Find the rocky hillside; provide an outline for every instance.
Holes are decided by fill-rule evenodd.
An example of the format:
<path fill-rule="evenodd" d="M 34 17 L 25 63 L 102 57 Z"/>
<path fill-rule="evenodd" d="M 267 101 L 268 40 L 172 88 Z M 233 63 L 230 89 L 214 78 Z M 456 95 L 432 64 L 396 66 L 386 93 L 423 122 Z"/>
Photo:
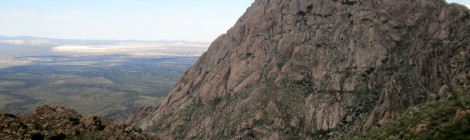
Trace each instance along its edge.
<path fill-rule="evenodd" d="M 405 112 L 396 116 L 392 122 L 383 127 L 373 129 L 362 134 L 351 134 L 345 137 L 344 139 L 371 140 L 378 140 L 391 139 L 395 140 L 400 139 L 430 140 L 432 139 L 436 140 L 451 139 L 459 140 L 470 139 L 470 116 L 470 97 L 461 97 L 461 98 L 428 103 L 421 105 L 412 107 Z"/>
<path fill-rule="evenodd" d="M 85 117 L 79 114 L 73 109 L 63 106 L 52 106 L 44 105 L 39 107 L 38 107 L 32 116 L 23 117 L 19 117 L 12 114 L 0 114 L 0 139 L 10 140 L 19 139 L 26 139 L 39 140 L 48 139 L 52 140 L 73 139 L 100 139 L 105 140 L 109 139 L 114 140 L 141 140 L 149 139 L 153 140 L 159 138 L 151 134 L 143 133 L 141 129 L 137 129 L 124 124 L 125 123 L 108 123 L 105 118 L 94 116 L 87 116 Z"/>
<path fill-rule="evenodd" d="M 193 67 L 186 72 L 167 97 L 159 106 L 144 108 L 126 122 L 138 126 L 146 131 L 156 132 L 165 138 L 178 139 L 249 139 L 253 138 L 288 139 L 319 139 L 338 138 L 349 133 L 354 133 L 388 124 L 396 115 L 411 106 L 443 99 L 449 99 L 468 95 L 470 86 L 470 12 L 464 5 L 448 4 L 443 0 L 256 0 L 232 28 L 213 42 L 208 50 Z"/>

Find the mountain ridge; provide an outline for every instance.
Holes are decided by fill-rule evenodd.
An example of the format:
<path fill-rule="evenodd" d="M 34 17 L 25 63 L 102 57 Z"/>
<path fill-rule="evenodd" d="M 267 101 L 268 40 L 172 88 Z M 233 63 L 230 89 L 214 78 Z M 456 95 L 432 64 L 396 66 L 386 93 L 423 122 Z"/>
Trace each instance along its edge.
<path fill-rule="evenodd" d="M 293 0 L 289 1 L 273 0 L 256 0 L 248 10 L 228 32 L 215 40 L 194 66 L 187 71 L 163 102 L 159 106 L 140 111 L 127 122 L 149 131 L 156 132 L 166 138 L 178 139 L 201 138 L 232 138 L 236 139 L 257 138 L 337 138 L 346 133 L 351 133 L 378 126 L 387 124 L 397 112 L 411 106 L 433 100 L 446 99 L 454 93 L 468 95 L 469 59 L 469 46 L 470 14 L 466 7 L 454 4 L 447 5 L 443 0 L 398 1 L 384 0 L 377 1 L 365 0 Z"/>

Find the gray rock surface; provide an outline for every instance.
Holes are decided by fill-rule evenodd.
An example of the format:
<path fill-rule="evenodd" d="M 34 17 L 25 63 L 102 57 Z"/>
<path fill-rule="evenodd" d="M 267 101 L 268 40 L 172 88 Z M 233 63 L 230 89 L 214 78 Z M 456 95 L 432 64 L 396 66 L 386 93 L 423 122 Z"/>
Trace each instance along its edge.
<path fill-rule="evenodd" d="M 163 102 L 157 107 L 144 108 L 126 122 L 132 125 L 136 125 L 147 131 L 156 132 L 164 138 L 175 139 L 252 139 L 320 139 L 337 138 L 348 133 L 353 133 L 373 127 L 387 124 L 395 113 L 410 106 L 430 101 L 432 93 L 438 93 L 439 98 L 448 98 L 448 93 L 469 94 L 470 82 L 470 11 L 464 6 L 453 4 L 447 5 L 444 0 L 260 0 L 256 0 L 232 28 L 215 40 L 194 66 L 187 71 Z"/>

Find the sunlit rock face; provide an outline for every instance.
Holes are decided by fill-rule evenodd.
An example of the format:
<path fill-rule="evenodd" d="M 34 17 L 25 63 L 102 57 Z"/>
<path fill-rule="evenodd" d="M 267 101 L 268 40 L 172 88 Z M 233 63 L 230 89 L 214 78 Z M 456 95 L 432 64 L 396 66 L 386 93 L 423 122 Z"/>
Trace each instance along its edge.
<path fill-rule="evenodd" d="M 163 138 L 176 139 L 205 138 L 214 139 L 248 139 L 252 138 L 285 139 L 319 139 L 338 138 L 345 134 L 356 132 L 376 126 L 386 125 L 394 114 L 410 106 L 451 96 L 450 92 L 461 94 L 468 94 L 469 87 L 470 39 L 470 12 L 466 7 L 454 4 L 448 5 L 442 0 L 284 0 L 256 0 L 246 12 L 228 32 L 216 39 L 193 67 L 187 71 L 163 102 L 159 106 L 143 108 L 127 121 L 148 131 L 159 133 Z"/>

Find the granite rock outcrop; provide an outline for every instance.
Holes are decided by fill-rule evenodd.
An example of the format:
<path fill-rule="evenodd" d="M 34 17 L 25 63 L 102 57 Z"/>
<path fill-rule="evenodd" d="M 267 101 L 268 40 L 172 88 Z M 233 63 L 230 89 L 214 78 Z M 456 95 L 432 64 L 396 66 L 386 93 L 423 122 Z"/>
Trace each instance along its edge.
<path fill-rule="evenodd" d="M 443 0 L 260 0 L 256 0 L 246 12 L 227 33 L 217 38 L 194 66 L 187 71 L 159 106 L 144 108 L 138 111 L 127 123 L 158 134 L 164 138 L 179 139 L 205 138 L 220 139 L 312 139 L 323 139 L 338 138 L 347 133 L 352 133 L 387 124 L 395 114 L 411 106 L 427 102 L 449 99 L 469 94 L 470 82 L 470 12 L 466 7 L 455 4 L 448 4 Z"/>
<path fill-rule="evenodd" d="M 130 126 L 122 122 L 109 123 L 105 118 L 96 116 L 83 116 L 75 111 L 75 110 L 65 106 L 53 105 L 43 105 L 38 107 L 31 116 L 18 116 L 11 114 L 0 114 L 0 139 L 31 139 L 35 140 L 50 139 L 95 139 L 126 140 L 133 140 L 160 139 L 151 133 L 144 133 L 141 129 Z"/>

